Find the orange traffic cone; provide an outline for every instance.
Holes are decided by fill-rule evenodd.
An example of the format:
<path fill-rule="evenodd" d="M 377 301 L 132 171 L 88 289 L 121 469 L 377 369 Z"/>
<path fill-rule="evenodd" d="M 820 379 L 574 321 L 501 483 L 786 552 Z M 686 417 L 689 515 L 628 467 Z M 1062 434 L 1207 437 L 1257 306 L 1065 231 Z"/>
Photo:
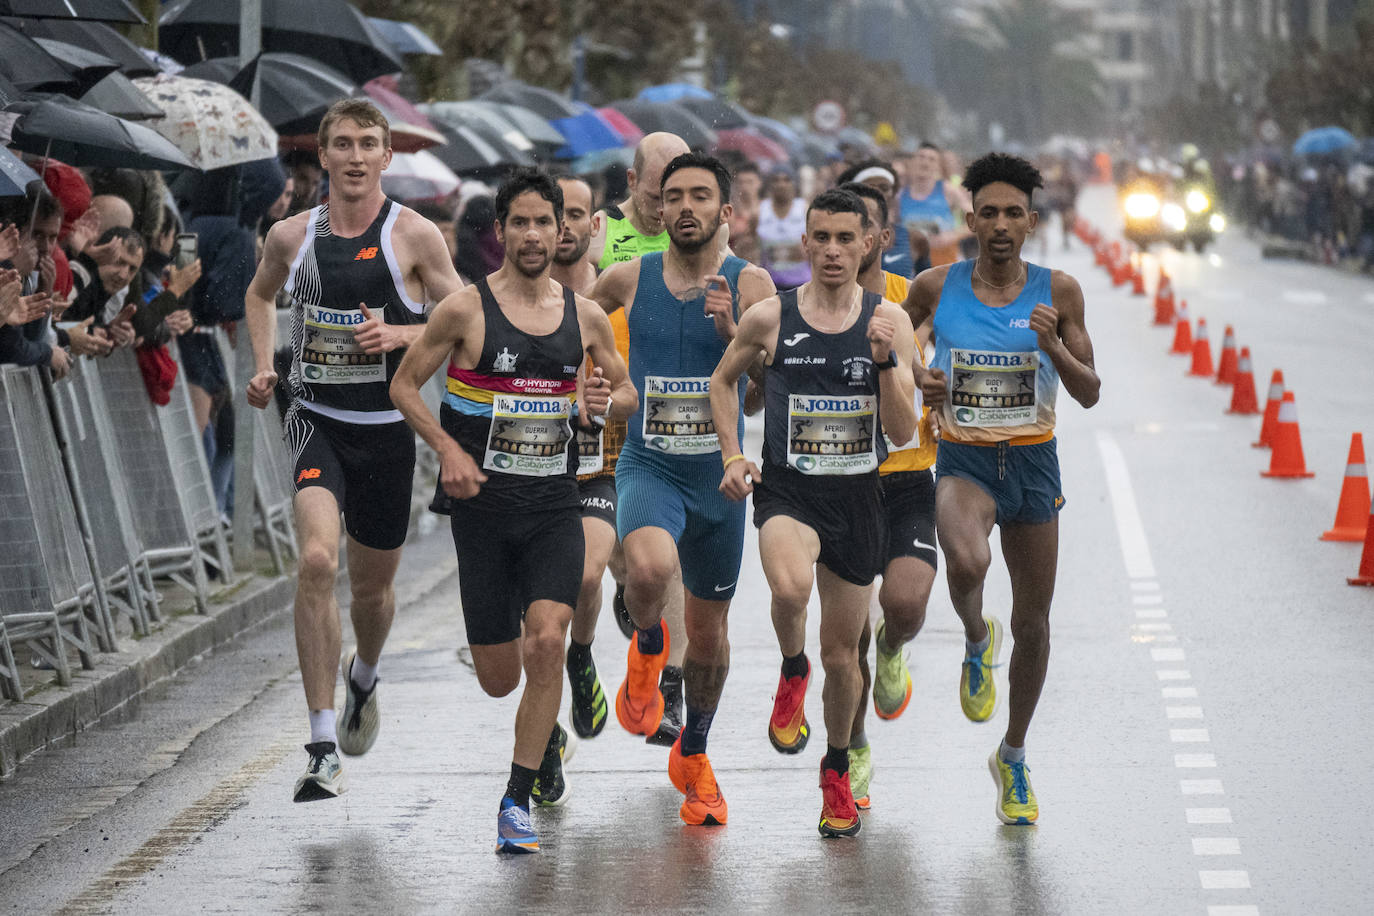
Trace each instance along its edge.
<path fill-rule="evenodd" d="M 1193 343 L 1190 322 L 1186 300 L 1180 300 L 1176 318 L 1175 333 L 1173 344 L 1169 353 L 1187 355 L 1193 351 Z"/>
<path fill-rule="evenodd" d="M 1132 268 L 1128 257 L 1122 257 L 1112 266 L 1111 275 L 1113 285 L 1119 287 L 1130 281 L 1132 274 Z"/>
<path fill-rule="evenodd" d="M 1285 385 L 1282 370 L 1275 369 L 1272 374 L 1264 412 L 1259 440 L 1251 444 L 1257 448 L 1266 448 L 1272 446 L 1279 410 L 1285 391 Z"/>
<path fill-rule="evenodd" d="M 1161 266 L 1155 296 L 1155 313 L 1154 324 L 1159 325 L 1168 325 L 1176 321 L 1174 298 L 1171 280 Z"/>
<path fill-rule="evenodd" d="M 1279 408 L 1277 422 L 1274 434 L 1270 469 L 1260 473 L 1265 477 L 1290 478 L 1314 477 L 1313 473 L 1306 470 L 1301 441 L 1294 392 L 1285 391 Z"/>
<path fill-rule="evenodd" d="M 1108 253 L 1106 243 L 1100 240 L 1094 244 L 1094 258 L 1096 266 L 1105 266 L 1107 263 L 1107 255 Z"/>
<path fill-rule="evenodd" d="M 1242 347 L 1238 361 L 1230 407 L 1227 412 L 1234 414 L 1256 414 L 1261 412 L 1258 405 L 1249 347 Z"/>
<path fill-rule="evenodd" d="M 1138 262 L 1134 267 L 1132 279 L 1133 285 L 1132 295 L 1136 296 L 1141 296 L 1146 295 L 1145 280 L 1142 268 Z"/>
<path fill-rule="evenodd" d="M 1212 377 L 1214 368 L 1206 322 L 1205 318 L 1199 318 L 1197 330 L 1193 345 L 1192 356 L 1192 364 L 1188 374 L 1192 376 L 1203 377 Z"/>
<path fill-rule="evenodd" d="M 1365 532 L 1362 556 L 1356 577 L 1346 579 L 1349 585 L 1374 586 L 1374 509 L 1372 509 Z"/>
<path fill-rule="evenodd" d="M 1234 385 L 1237 369 L 1237 357 L 1234 332 L 1231 325 L 1226 325 L 1216 378 L 1216 384 Z"/>
<path fill-rule="evenodd" d="M 1321 535 L 1320 540 L 1359 542 L 1365 538 L 1371 499 L 1366 469 L 1365 458 L 1361 433 L 1355 432 L 1352 436 L 1347 465 L 1339 500 L 1336 518 L 1332 528 Z"/>

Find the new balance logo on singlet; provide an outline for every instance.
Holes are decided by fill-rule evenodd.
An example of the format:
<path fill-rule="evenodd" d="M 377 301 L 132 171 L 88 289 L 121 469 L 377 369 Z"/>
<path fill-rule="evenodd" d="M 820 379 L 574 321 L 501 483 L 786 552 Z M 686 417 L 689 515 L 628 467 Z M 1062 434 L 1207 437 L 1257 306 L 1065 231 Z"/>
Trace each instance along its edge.
<path fill-rule="evenodd" d="M 374 259 L 377 255 L 379 250 L 378 247 L 365 247 L 358 252 L 354 259 L 355 261 L 364 260 L 369 260 Z"/>

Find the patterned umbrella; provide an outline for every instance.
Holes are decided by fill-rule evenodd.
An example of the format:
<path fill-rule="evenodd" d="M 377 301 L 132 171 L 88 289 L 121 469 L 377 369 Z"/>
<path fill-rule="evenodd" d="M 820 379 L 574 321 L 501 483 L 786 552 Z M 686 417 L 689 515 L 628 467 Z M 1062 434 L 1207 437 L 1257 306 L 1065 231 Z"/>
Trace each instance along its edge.
<path fill-rule="evenodd" d="M 153 103 L 168 113 L 166 118 L 153 124 L 156 130 L 176 145 L 196 167 L 207 170 L 273 157 L 277 154 L 277 134 L 259 112 L 242 96 L 225 86 L 203 80 L 163 74 L 155 77 L 144 77 L 133 81 Z"/>

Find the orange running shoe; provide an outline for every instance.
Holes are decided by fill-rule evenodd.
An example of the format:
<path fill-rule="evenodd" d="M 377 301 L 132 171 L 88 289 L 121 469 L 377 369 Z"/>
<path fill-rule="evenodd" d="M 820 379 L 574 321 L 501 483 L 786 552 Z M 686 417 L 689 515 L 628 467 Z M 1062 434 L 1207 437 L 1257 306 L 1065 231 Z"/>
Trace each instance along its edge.
<path fill-rule="evenodd" d="M 808 663 L 807 675 L 788 678 L 780 676 L 769 726 L 769 740 L 780 753 L 795 754 L 804 749 L 809 737 L 809 725 L 804 714 L 804 701 L 810 677 L 810 667 Z"/>
<path fill-rule="evenodd" d="M 686 796 L 679 812 L 681 819 L 687 824 L 697 826 L 723 826 L 727 823 L 728 807 L 716 782 L 711 764 L 705 753 L 683 756 L 679 741 L 674 743 L 670 751 L 668 768 L 670 778 L 676 788 Z"/>
<path fill-rule="evenodd" d="M 652 736 L 656 733 L 663 718 L 665 700 L 659 689 L 660 675 L 667 662 L 669 650 L 669 633 L 663 626 L 663 650 L 655 655 L 644 655 L 639 652 L 637 636 L 629 641 L 626 677 L 616 694 L 616 714 L 621 725 L 628 733 Z"/>
<path fill-rule="evenodd" d="M 847 774 L 840 774 L 826 767 L 824 757 L 821 762 L 820 780 L 823 802 L 818 829 L 821 837 L 830 838 L 854 836 L 860 832 L 861 822 L 851 790 L 850 781 Z"/>

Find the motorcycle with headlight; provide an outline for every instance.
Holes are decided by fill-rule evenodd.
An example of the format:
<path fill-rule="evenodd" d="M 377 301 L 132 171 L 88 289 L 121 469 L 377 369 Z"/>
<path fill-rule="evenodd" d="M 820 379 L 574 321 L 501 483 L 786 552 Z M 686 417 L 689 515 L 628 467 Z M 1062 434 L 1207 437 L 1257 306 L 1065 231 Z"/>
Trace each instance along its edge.
<path fill-rule="evenodd" d="M 1200 184 L 1194 184 L 1183 187 L 1181 205 L 1174 205 L 1178 212 L 1171 212 L 1167 219 L 1171 242 L 1181 251 L 1190 243 L 1199 254 L 1226 229 L 1226 220 L 1223 214 L 1216 208 L 1212 189 Z"/>
<path fill-rule="evenodd" d="M 1163 209 L 1167 205 L 1159 187 L 1154 182 L 1136 182 L 1126 188 L 1121 198 L 1124 223 L 1124 237 L 1144 251 L 1155 242 L 1164 240 L 1167 236 L 1162 219 Z"/>

